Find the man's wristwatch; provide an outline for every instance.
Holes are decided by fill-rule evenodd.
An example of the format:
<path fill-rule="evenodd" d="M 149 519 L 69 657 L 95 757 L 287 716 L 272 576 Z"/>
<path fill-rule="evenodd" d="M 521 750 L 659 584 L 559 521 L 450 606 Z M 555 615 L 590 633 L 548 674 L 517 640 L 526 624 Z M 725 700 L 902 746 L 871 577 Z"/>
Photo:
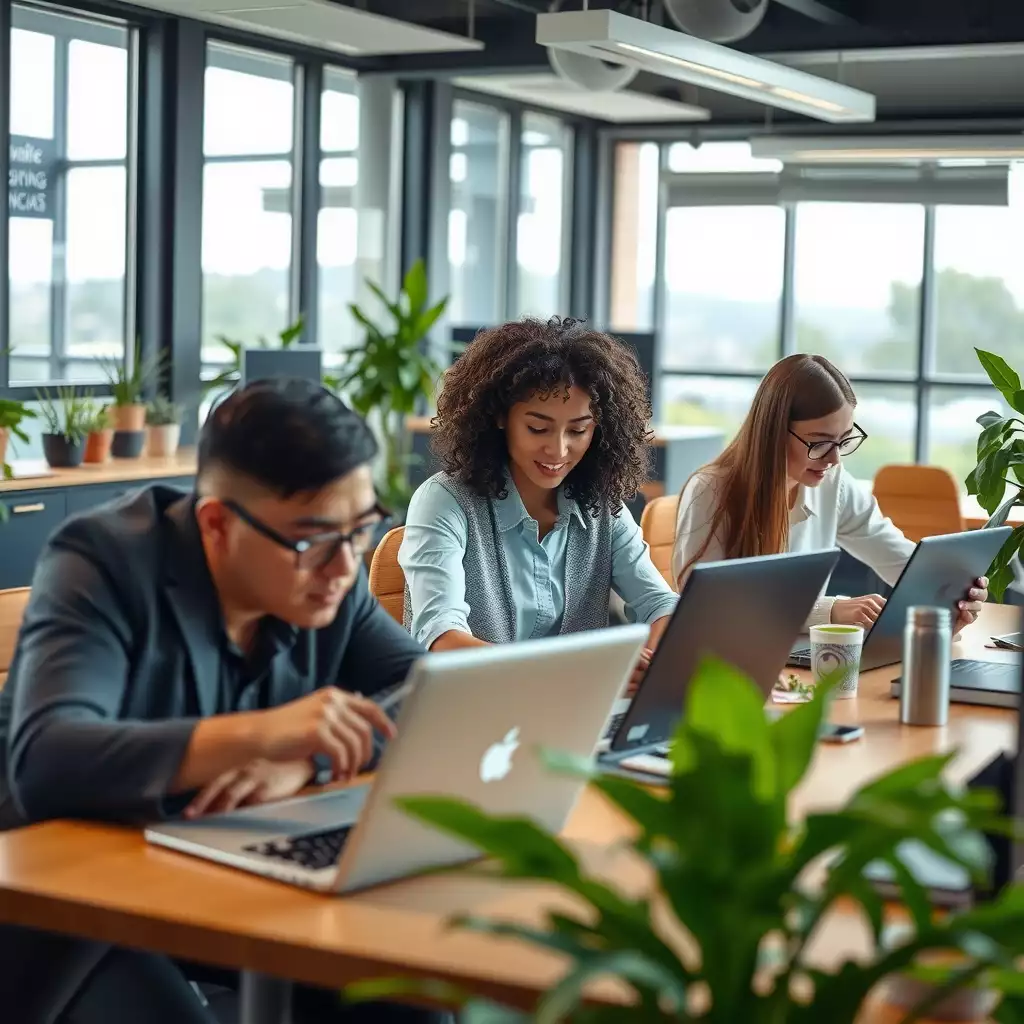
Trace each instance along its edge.
<path fill-rule="evenodd" d="M 322 786 L 334 780 L 334 772 L 332 762 L 328 756 L 321 754 L 314 754 L 311 759 L 314 771 L 310 784 Z"/>

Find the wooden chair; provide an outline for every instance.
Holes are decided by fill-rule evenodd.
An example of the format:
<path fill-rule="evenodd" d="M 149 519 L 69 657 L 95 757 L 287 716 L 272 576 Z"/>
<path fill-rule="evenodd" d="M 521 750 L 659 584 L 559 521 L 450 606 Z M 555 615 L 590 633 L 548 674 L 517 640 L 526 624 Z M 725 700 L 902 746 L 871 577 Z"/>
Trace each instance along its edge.
<path fill-rule="evenodd" d="M 404 624 L 405 584 L 405 577 L 398 560 L 398 553 L 404 534 L 404 527 L 397 527 L 390 530 L 382 539 L 373 553 L 369 573 L 369 588 L 383 608 L 400 624 Z"/>
<path fill-rule="evenodd" d="M 874 477 L 873 492 L 881 510 L 914 543 L 927 536 L 960 532 L 966 529 L 961 512 L 959 487 L 956 479 L 950 472 L 940 467 L 925 465 L 893 465 L 883 466 Z"/>
<path fill-rule="evenodd" d="M 25 609 L 30 593 L 30 588 L 25 587 L 0 590 L 0 688 L 2 688 L 7 679 Z"/>
<path fill-rule="evenodd" d="M 648 502 L 642 511 L 640 524 L 643 536 L 650 549 L 653 563 L 673 589 L 676 589 L 676 581 L 672 578 L 671 563 L 672 551 L 674 544 L 679 502 L 679 494 L 658 497 Z"/>

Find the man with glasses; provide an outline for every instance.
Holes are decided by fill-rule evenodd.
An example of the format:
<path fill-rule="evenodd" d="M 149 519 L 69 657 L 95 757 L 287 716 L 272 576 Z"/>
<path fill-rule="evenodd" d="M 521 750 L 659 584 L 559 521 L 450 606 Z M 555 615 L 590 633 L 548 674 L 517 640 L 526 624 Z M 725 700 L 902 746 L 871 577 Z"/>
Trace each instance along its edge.
<path fill-rule="evenodd" d="M 368 766 L 395 726 L 374 700 L 402 682 L 421 649 L 369 594 L 363 558 L 386 515 L 375 495 L 370 468 L 378 447 L 366 424 L 325 388 L 299 379 L 256 382 L 223 400 L 208 417 L 199 441 L 197 487 L 193 496 L 159 484 L 65 522 L 41 554 L 7 685 L 0 693 L 0 829 L 64 816 L 140 823 L 179 813 L 192 816 L 290 796 L 312 783 L 350 777 Z M 145 1020 L 149 1024 L 203 1024 L 217 1020 L 190 982 L 234 979 L 154 955 L 0 927 L 0 1005 L 31 1006 L 18 1020 L 54 1020 L 67 1024 Z M 376 1006 L 342 1011 L 335 994 L 300 988 L 295 994 L 294 1021 L 421 1021 L 436 1015 L 412 1008 Z"/>

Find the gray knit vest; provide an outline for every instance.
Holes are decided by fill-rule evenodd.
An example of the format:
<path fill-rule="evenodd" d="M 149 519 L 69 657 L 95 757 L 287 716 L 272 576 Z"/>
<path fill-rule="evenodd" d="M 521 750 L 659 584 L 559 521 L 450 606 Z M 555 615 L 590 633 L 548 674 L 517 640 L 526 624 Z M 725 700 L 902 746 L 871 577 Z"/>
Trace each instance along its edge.
<path fill-rule="evenodd" d="M 510 578 L 492 501 L 477 494 L 458 480 L 440 472 L 435 477 L 457 500 L 466 517 L 468 526 L 466 550 L 463 559 L 466 599 L 470 609 L 468 621 L 472 634 L 479 639 L 495 644 L 514 642 L 515 614 Z M 603 512 L 597 519 L 588 517 L 586 529 L 573 515 L 570 520 L 565 562 L 565 606 L 560 633 L 567 634 L 608 626 L 611 577 L 611 513 Z M 409 590 L 406 585 L 404 619 L 407 630 L 411 627 L 411 606 Z"/>

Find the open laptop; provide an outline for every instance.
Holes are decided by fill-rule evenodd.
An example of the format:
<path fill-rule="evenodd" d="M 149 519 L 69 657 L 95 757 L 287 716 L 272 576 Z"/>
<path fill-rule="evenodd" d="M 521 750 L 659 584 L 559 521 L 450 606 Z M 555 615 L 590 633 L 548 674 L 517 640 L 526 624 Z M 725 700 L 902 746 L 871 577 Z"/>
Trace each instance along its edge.
<path fill-rule="evenodd" d="M 638 690 L 611 738 L 609 757 L 659 752 L 674 732 L 683 708 L 687 686 L 702 656 L 715 655 L 748 675 L 768 698 L 793 643 L 839 558 L 838 548 L 821 551 L 697 563 L 690 572 L 673 615 Z"/>
<path fill-rule="evenodd" d="M 627 684 L 649 633 L 646 626 L 630 625 L 514 644 L 426 655 L 414 664 L 397 724 L 398 736 L 388 745 L 372 783 L 189 821 L 177 820 L 153 825 L 144 831 L 149 842 L 307 888 L 328 892 L 348 892 L 429 869 L 475 859 L 478 851 L 411 818 L 393 804 L 396 797 L 426 794 L 456 796 L 494 814 L 527 816 L 552 833 L 562 829 L 585 783 L 577 778 L 547 772 L 537 752 L 544 747 L 582 756 L 592 756 L 611 706 Z"/>
<path fill-rule="evenodd" d="M 860 664 L 861 672 L 901 662 L 902 644 L 907 610 L 914 605 L 948 607 L 956 614 L 955 609 L 975 580 L 985 574 L 992 561 L 1012 531 L 1010 526 L 923 538 L 917 545 L 878 617 L 865 637 Z M 810 647 L 805 635 L 790 653 L 788 665 L 810 668 Z"/>
<path fill-rule="evenodd" d="M 960 866 L 943 858 L 918 842 L 910 841 L 898 847 L 899 858 L 918 882 L 927 889 L 932 905 L 945 908 L 963 908 L 977 901 L 978 895 L 973 888 L 969 874 Z M 1024 755 L 1024 709 L 1018 701 L 1017 732 L 1017 754 L 1007 773 L 1009 792 L 1005 794 L 1006 813 L 1019 821 L 1024 820 Z M 1000 839 L 996 843 L 1005 843 L 1005 849 L 993 856 L 993 890 L 997 892 L 1017 875 L 1024 864 L 1024 845 Z M 886 898 L 898 898 L 899 887 L 889 866 L 881 862 L 869 864 L 865 873 L 877 891 Z M 1024 661 L 1011 667 L 1017 672 L 1017 689 L 1024 688 Z"/>

